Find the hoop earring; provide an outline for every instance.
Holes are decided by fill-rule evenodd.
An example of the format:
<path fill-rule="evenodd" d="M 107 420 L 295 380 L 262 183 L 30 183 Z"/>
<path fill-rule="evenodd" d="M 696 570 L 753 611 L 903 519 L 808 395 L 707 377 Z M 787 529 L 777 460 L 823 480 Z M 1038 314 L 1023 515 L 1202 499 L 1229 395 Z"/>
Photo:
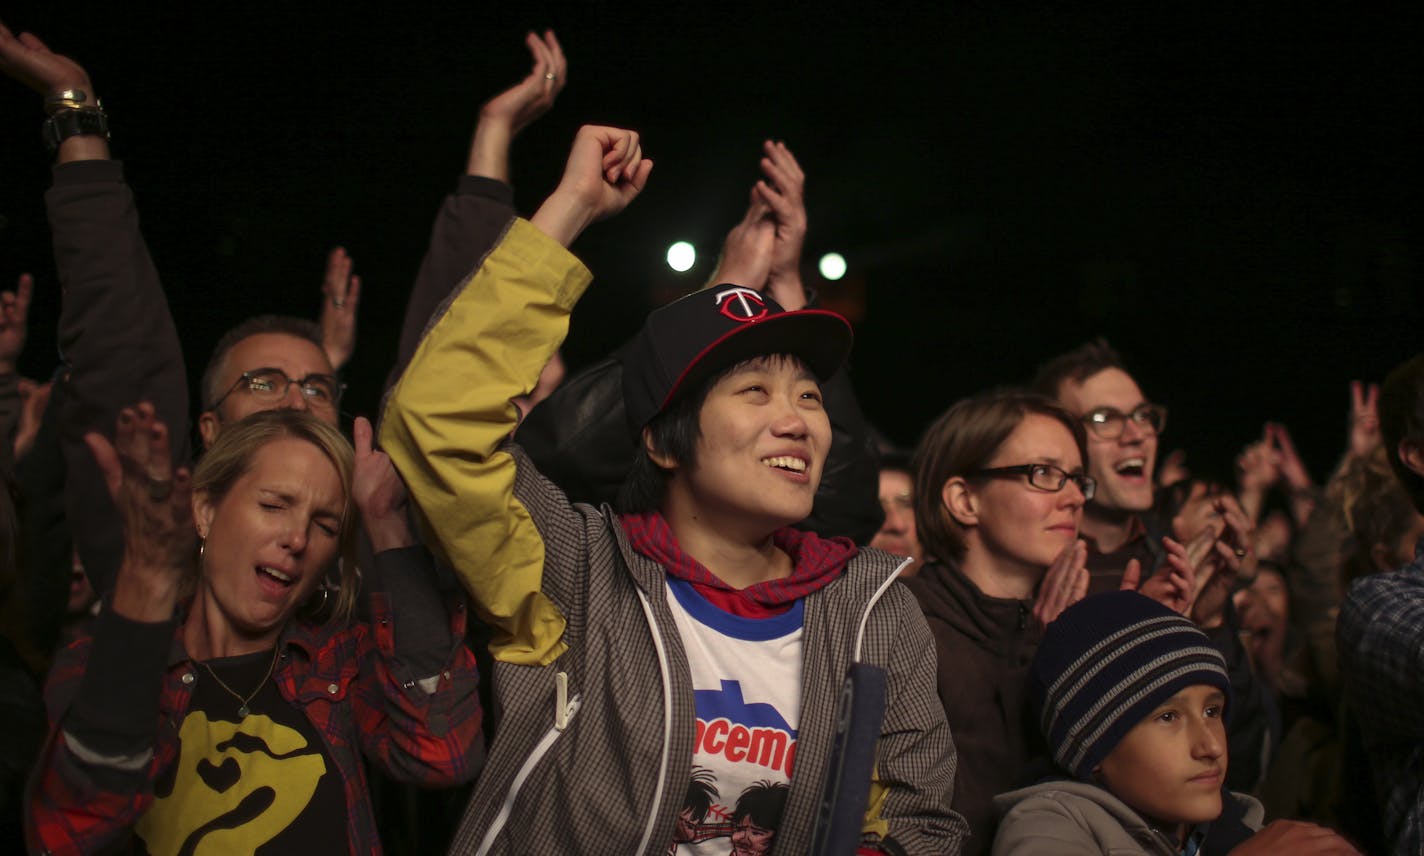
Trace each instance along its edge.
<path fill-rule="evenodd" d="M 199 564 L 201 565 L 202 561 L 204 557 L 205 547 L 205 538 L 200 537 L 199 542 L 199 548 L 198 552 Z"/>
<path fill-rule="evenodd" d="M 321 599 L 317 599 L 315 591 L 303 605 L 300 611 L 305 619 L 313 621 L 322 621 L 326 619 L 328 608 L 331 603 L 330 594 L 331 588 L 324 579 L 319 588 Z"/>

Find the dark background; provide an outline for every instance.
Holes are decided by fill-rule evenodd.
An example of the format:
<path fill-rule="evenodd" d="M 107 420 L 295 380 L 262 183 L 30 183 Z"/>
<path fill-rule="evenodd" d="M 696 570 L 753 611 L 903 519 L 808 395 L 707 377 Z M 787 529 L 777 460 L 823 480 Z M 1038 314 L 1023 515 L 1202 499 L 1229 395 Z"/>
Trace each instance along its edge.
<path fill-rule="evenodd" d="M 902 444 L 958 396 L 1026 377 L 1042 359 L 1099 333 L 1127 355 L 1147 394 L 1173 411 L 1164 447 L 1186 447 L 1195 466 L 1222 471 L 1267 418 L 1287 422 L 1318 478 L 1342 449 L 1350 378 L 1377 378 L 1420 346 L 1420 12 L 1417 5 L 1204 4 L 1016 4 L 754 6 L 591 3 L 406 4 L 398 8 L 318 4 L 7 4 L 0 14 L 12 30 L 30 29 L 87 67 L 110 112 L 116 156 L 123 159 L 196 376 L 221 330 L 258 311 L 315 316 L 326 250 L 346 245 L 366 283 L 347 411 L 372 413 L 398 335 L 399 319 L 437 205 L 461 171 L 479 102 L 527 74 L 526 28 L 554 26 L 570 59 L 569 84 L 554 110 L 515 143 L 516 200 L 528 214 L 554 185 L 575 128 L 588 121 L 636 127 L 657 164 L 647 192 L 620 218 L 594 227 L 574 248 L 600 279 L 578 309 L 566 354 L 575 368 L 600 356 L 634 330 L 657 292 L 692 287 L 710 272 L 721 237 L 743 210 L 762 138 L 786 139 L 808 173 L 808 266 L 832 248 L 848 257 L 852 276 L 822 293 L 858 313 L 853 375 L 867 413 Z M 58 297 L 42 203 L 50 162 L 39 142 L 40 99 L 0 78 L 0 286 L 31 270 L 39 280 L 24 371 L 39 376 L 53 368 Z M 698 267 L 677 276 L 662 261 L 668 243 L 682 238 L 699 246 Z"/>

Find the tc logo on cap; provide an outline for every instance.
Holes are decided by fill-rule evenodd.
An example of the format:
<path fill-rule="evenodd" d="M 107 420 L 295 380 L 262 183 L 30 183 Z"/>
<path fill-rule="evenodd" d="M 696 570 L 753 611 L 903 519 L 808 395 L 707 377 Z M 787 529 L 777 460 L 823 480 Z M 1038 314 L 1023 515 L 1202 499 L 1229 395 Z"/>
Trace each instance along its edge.
<path fill-rule="evenodd" d="M 733 287 L 717 293 L 715 299 L 720 312 L 727 318 L 740 323 L 748 323 L 757 321 L 768 315 L 769 311 L 761 295 L 752 289 L 741 287 Z"/>

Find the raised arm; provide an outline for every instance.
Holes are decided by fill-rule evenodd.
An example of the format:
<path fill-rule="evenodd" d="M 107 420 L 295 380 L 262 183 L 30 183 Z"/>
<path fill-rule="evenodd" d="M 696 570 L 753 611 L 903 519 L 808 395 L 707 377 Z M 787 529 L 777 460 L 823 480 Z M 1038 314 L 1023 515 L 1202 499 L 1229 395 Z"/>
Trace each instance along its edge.
<path fill-rule="evenodd" d="M 70 58 L 53 53 L 35 34 L 23 32 L 16 36 L 0 22 L 0 70 L 43 97 L 46 114 L 52 117 L 69 110 L 80 112 L 100 110 L 100 100 L 88 75 L 80 65 Z M 60 142 L 56 151 L 56 163 L 61 164 L 85 160 L 106 160 L 110 158 L 107 136 L 95 133 L 76 133 Z"/>
<path fill-rule="evenodd" d="M 753 194 L 769 208 L 775 232 L 766 290 L 788 311 L 803 308 L 808 301 L 800 273 L 801 259 L 807 228 L 807 216 L 804 198 L 805 175 L 785 142 L 768 140 L 763 145 L 763 156 L 759 164 L 764 176 L 754 187 Z"/>
<path fill-rule="evenodd" d="M 371 582 L 377 590 L 371 593 L 372 629 L 366 644 L 360 646 L 360 681 L 354 703 L 364 753 L 394 779 L 430 786 L 456 784 L 473 778 L 483 754 L 477 672 L 474 657 L 464 643 L 464 615 L 460 607 L 448 615 L 438 592 L 428 551 L 404 542 L 405 526 L 392 534 L 385 522 L 404 510 L 407 494 L 387 455 L 373 447 L 373 428 L 367 419 L 358 416 L 353 427 L 355 459 L 352 496 L 383 567 Z"/>
<path fill-rule="evenodd" d="M 485 177 L 508 184 L 511 180 L 509 158 L 509 151 L 514 137 L 548 111 L 567 82 L 567 61 L 560 45 L 552 30 L 547 30 L 542 37 L 530 31 L 524 40 L 534 62 L 529 74 L 518 83 L 493 97 L 482 106 L 477 127 L 471 145 L 467 167 L 467 175 Z"/>
<path fill-rule="evenodd" d="M 860 543 L 868 543 L 883 523 L 884 515 L 878 499 L 879 462 L 870 431 L 845 367 L 822 385 L 822 393 L 833 430 L 833 440 L 811 515 L 797 527 L 829 536 L 845 535 Z M 760 205 L 773 232 L 763 282 L 750 285 L 764 290 L 787 310 L 806 308 L 809 297 L 799 273 L 808 221 L 804 196 L 805 174 L 785 142 L 765 140 L 759 166 L 764 176 L 753 186 L 749 219 Z"/>
<path fill-rule="evenodd" d="M 482 107 L 470 147 L 466 172 L 459 180 L 455 192 L 445 198 L 433 224 L 431 238 L 408 301 L 397 357 L 387 385 L 393 384 L 415 351 L 435 311 L 457 285 L 468 278 L 509 227 L 516 214 L 510 182 L 509 152 L 515 136 L 549 109 L 567 81 L 567 63 L 551 30 L 542 38 L 530 33 L 525 40 L 535 61 L 530 74 L 519 83 L 493 97 Z"/>
<path fill-rule="evenodd" d="M 361 278 L 353 273 L 353 261 L 344 248 L 336 247 L 329 252 L 322 287 L 322 307 L 319 318 L 323 349 L 334 369 L 340 370 L 350 359 L 355 350 L 357 313 L 361 294 Z"/>
<path fill-rule="evenodd" d="M 54 184 L 46 196 L 62 296 L 58 343 L 66 361 L 60 425 L 67 471 L 65 509 L 83 563 L 96 591 L 105 592 L 112 584 L 123 551 L 120 521 L 83 438 L 90 430 L 110 434 L 121 409 L 135 400 L 151 400 L 158 418 L 172 428 L 172 460 L 182 463 L 190 457 L 187 379 L 177 334 L 160 281 L 141 233 L 137 212 L 120 164 L 110 159 L 106 136 L 82 131 L 63 140 L 57 148 Z M 42 95 L 50 112 L 97 110 L 98 98 L 88 74 L 75 61 L 51 51 L 36 37 L 25 32 L 17 37 L 0 24 L 0 70 Z"/>
<path fill-rule="evenodd" d="M 39 760 L 27 804 L 29 845 L 34 852 L 83 853 L 107 851 L 125 839 L 132 825 L 154 801 L 155 749 L 163 716 L 163 676 L 176 630 L 175 605 L 196 544 L 191 507 L 191 480 L 186 469 L 171 469 L 168 431 L 147 403 L 121 411 L 113 444 L 96 432 L 87 438 L 102 475 L 99 487 L 109 492 L 124 521 L 123 559 L 108 606 L 98 617 L 92 640 L 62 651 L 45 687 L 52 730 Z"/>
<path fill-rule="evenodd" d="M 545 664 L 562 652 L 563 616 L 541 588 L 545 548 L 524 506 L 512 495 L 517 469 L 514 455 L 499 448 L 518 420 L 513 398 L 528 393 L 566 333 L 569 313 L 592 277 L 565 249 L 588 224 L 620 211 L 643 188 L 653 163 L 643 158 L 636 133 L 609 128 L 585 127 L 578 132 L 561 184 L 529 222 L 518 221 L 444 306 L 389 394 L 380 431 L 381 443 L 404 479 L 429 532 L 433 551 L 455 569 L 486 621 L 498 631 L 492 649 L 501 660 Z"/>
<path fill-rule="evenodd" d="M 518 440 L 538 467 L 574 500 L 588 503 L 613 502 L 638 450 L 628 433 L 622 398 L 621 365 L 617 353 L 578 372 L 558 389 L 520 425 Z M 707 285 L 729 282 L 766 291 L 786 309 L 804 308 L 807 298 L 797 272 L 806 221 L 801 190 L 804 178 L 785 145 L 766 142 L 761 163 L 765 178 L 754 185 L 745 215 L 727 234 L 718 264 Z M 860 543 L 869 542 L 884 520 L 878 497 L 878 459 L 848 374 L 842 369 L 820 387 L 833 431 L 833 441 L 811 515 L 797 527 L 826 536 L 848 536 Z M 773 156 L 787 165 L 779 171 L 772 171 Z"/>

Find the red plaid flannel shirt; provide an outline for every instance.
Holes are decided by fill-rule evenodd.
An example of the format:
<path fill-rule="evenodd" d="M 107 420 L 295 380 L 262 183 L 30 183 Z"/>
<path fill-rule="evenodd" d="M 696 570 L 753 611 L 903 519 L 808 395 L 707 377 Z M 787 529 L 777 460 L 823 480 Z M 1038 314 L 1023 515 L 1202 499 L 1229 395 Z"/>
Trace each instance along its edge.
<path fill-rule="evenodd" d="M 351 854 L 382 852 L 362 762 L 362 754 L 395 779 L 430 786 L 447 786 L 472 780 L 484 756 L 475 657 L 463 643 L 465 619 L 463 603 L 452 609 L 451 630 L 457 644 L 433 694 L 428 694 L 412 680 L 401 681 L 391 670 L 394 645 L 389 598 L 380 592 L 372 595 L 372 623 L 340 628 L 292 623 L 279 640 L 283 650 L 274 678 L 283 698 L 301 710 L 324 739 L 326 750 L 340 774 L 346 795 Z M 152 782 L 177 759 L 178 732 L 191 700 L 193 664 L 183 647 L 180 625 L 165 674 L 153 758 L 146 769 L 131 773 L 90 767 L 68 752 L 55 709 L 51 706 L 51 730 L 32 779 L 27 808 L 27 842 L 31 851 L 60 854 L 85 854 L 124 849 L 133 825 L 154 800 Z M 47 680 L 47 699 L 73 699 L 83 675 L 92 638 L 84 638 L 60 653 Z"/>

